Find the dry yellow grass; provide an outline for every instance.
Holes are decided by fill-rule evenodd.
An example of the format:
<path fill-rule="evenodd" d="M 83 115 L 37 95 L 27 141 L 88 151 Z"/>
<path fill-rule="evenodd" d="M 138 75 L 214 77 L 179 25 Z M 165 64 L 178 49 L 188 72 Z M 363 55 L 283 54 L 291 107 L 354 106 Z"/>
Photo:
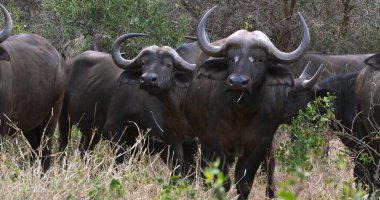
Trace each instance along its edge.
<path fill-rule="evenodd" d="M 1 148 L 0 161 L 0 199 L 88 199 L 112 199 L 159 199 L 169 190 L 164 188 L 169 184 L 169 178 L 172 173 L 160 159 L 157 155 L 147 155 L 145 150 L 138 144 L 135 148 L 139 149 L 137 155 L 130 155 L 124 164 L 115 167 L 113 160 L 112 151 L 106 141 L 100 143 L 92 154 L 87 155 L 85 160 L 80 159 L 79 153 L 76 149 L 79 140 L 72 140 L 66 152 L 70 155 L 65 162 L 66 166 L 62 167 L 57 154 L 54 158 L 55 162 L 47 173 L 41 177 L 39 164 L 30 166 L 28 156 L 28 146 L 21 136 L 16 138 L 3 140 Z M 335 162 L 337 155 L 342 149 L 342 145 L 338 139 L 330 141 L 330 155 L 326 164 L 316 159 L 314 171 L 303 182 L 298 182 L 293 186 L 289 185 L 289 189 L 298 193 L 298 199 L 339 199 L 342 195 L 341 191 L 345 181 L 350 181 L 352 177 L 353 166 L 351 161 L 347 159 L 348 165 L 342 169 L 338 168 Z M 211 199 L 212 192 L 207 190 L 203 186 L 199 170 L 196 180 L 186 187 L 182 193 L 178 192 L 172 199 Z M 257 200 L 265 199 L 266 175 L 261 172 L 257 174 L 250 198 Z M 276 186 L 279 187 L 279 182 L 288 180 L 292 176 L 281 171 L 278 162 L 275 174 Z M 237 199 L 236 190 L 234 188 L 226 194 L 227 199 Z M 117 185 L 112 186 L 112 182 Z"/>

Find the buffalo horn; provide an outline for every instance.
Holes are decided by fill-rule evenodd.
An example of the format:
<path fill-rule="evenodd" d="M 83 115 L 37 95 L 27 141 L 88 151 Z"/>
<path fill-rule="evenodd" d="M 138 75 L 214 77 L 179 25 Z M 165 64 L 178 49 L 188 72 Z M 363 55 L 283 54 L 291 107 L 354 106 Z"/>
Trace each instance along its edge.
<path fill-rule="evenodd" d="M 225 52 L 224 51 L 224 46 L 218 46 L 212 45 L 209 41 L 207 34 L 205 30 L 207 20 L 212 11 L 216 8 L 218 7 L 216 5 L 209 10 L 207 12 L 202 18 L 198 25 L 197 32 L 197 39 L 199 46 L 202 50 L 204 52 L 210 56 L 217 57 L 223 57 Z"/>
<path fill-rule="evenodd" d="M 5 25 L 4 29 L 0 32 L 0 43 L 7 39 L 11 33 L 13 25 L 12 20 L 10 14 L 5 7 L 1 4 L 0 5 L 1 9 L 4 15 L 5 21 Z"/>
<path fill-rule="evenodd" d="M 310 42 L 310 36 L 308 28 L 306 23 L 302 15 L 298 11 L 298 15 L 301 21 L 303 28 L 303 38 L 300 44 L 297 49 L 292 52 L 288 53 L 287 52 L 283 52 L 276 48 L 273 44 L 265 34 L 258 34 L 256 39 L 259 41 L 263 41 L 256 44 L 256 45 L 261 46 L 265 49 L 267 49 L 269 54 L 273 55 L 277 59 L 282 62 L 289 63 L 287 62 L 292 62 L 300 58 L 305 52 Z M 226 44 L 219 46 L 214 45 L 209 42 L 207 34 L 205 30 L 207 18 L 211 13 L 217 6 L 214 6 L 204 15 L 199 23 L 197 30 L 197 35 L 199 47 L 207 54 L 214 57 L 221 57 L 225 56 L 226 52 Z"/>
<path fill-rule="evenodd" d="M 137 66 L 138 62 L 137 60 L 138 56 L 131 60 L 124 59 L 121 54 L 120 50 L 121 44 L 127 40 L 128 39 L 134 37 L 146 36 L 146 34 L 134 33 L 127 33 L 129 34 L 125 34 L 117 38 L 114 42 L 112 46 L 112 57 L 114 61 L 115 64 L 119 67 L 126 70 L 129 69 L 131 69 Z"/>
<path fill-rule="evenodd" d="M 298 78 L 303 79 L 301 83 L 301 87 L 304 88 L 311 88 L 317 81 L 325 68 L 325 65 L 321 64 L 318 69 L 316 73 L 314 74 L 312 78 L 308 79 L 307 80 L 307 76 L 308 70 L 309 72 L 308 66 L 310 62 L 308 62 L 308 63 L 304 70 L 300 76 L 300 77 Z"/>
<path fill-rule="evenodd" d="M 292 62 L 298 59 L 303 56 L 304 52 L 305 53 L 310 42 L 310 36 L 308 28 L 306 23 L 303 17 L 300 12 L 297 12 L 298 15 L 301 21 L 303 29 L 303 38 L 300 45 L 299 45 L 297 49 L 292 52 L 289 53 L 283 52 L 278 49 L 270 42 L 268 42 L 268 50 L 270 50 L 274 57 L 284 62 Z"/>
<path fill-rule="evenodd" d="M 176 64 L 175 67 L 180 70 L 183 71 L 193 71 L 195 68 L 196 64 L 193 64 L 189 63 L 182 58 L 175 50 L 170 47 L 162 47 L 166 49 L 166 51 L 172 55 L 174 59 Z"/>

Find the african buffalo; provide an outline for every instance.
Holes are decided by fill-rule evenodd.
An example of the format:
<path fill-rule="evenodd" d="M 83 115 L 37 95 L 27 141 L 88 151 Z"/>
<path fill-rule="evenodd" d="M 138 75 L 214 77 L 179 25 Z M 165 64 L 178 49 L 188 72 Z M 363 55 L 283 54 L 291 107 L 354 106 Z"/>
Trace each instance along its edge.
<path fill-rule="evenodd" d="M 159 125 L 161 123 L 160 102 L 154 98 L 150 97 L 146 92 L 142 91 L 137 87 L 119 87 L 118 82 L 119 76 L 123 71 L 114 64 L 110 55 L 104 53 L 93 51 L 87 51 L 66 62 L 71 70 L 70 79 L 64 99 L 59 125 L 61 136 L 60 150 L 62 151 L 66 148 L 70 135 L 70 129 L 72 125 L 77 124 L 80 131 L 83 133 L 79 148 L 82 154 L 87 150 L 92 150 L 102 137 L 111 140 L 113 144 L 119 144 L 126 145 L 126 142 L 133 144 L 138 134 L 137 128 L 132 122 L 136 122 L 140 128 L 152 128 L 154 133 L 158 133 L 157 127 L 149 111 L 152 111 L 156 117 Z M 122 135 L 123 131 L 116 135 L 109 133 L 103 133 L 105 123 L 110 124 L 107 129 L 114 129 L 110 126 L 115 122 L 121 130 L 125 130 L 127 134 Z M 109 108 L 115 109 L 115 106 L 122 106 L 109 112 Z M 121 97 L 122 95 L 123 99 L 117 100 L 115 96 Z M 122 156 L 117 160 L 122 163 Z"/>
<path fill-rule="evenodd" d="M 365 67 L 364 60 L 374 54 L 364 54 L 340 55 L 319 53 L 315 53 L 307 52 L 306 54 L 295 62 L 290 64 L 282 65 L 285 67 L 296 77 L 300 75 L 305 66 L 308 66 L 310 69 L 309 73 L 313 75 L 321 64 L 325 66 L 325 70 L 323 71 L 319 80 L 317 84 L 312 88 L 305 90 L 300 90 L 297 92 L 289 93 L 287 102 L 285 106 L 285 110 L 284 115 L 282 119 L 282 123 L 290 124 L 294 116 L 296 116 L 299 111 L 305 109 L 308 103 L 312 101 L 317 96 L 325 96 L 329 90 L 329 88 L 334 90 L 336 92 L 340 92 L 335 89 L 331 87 L 327 84 L 328 80 L 324 81 L 326 79 L 335 79 L 332 77 L 341 77 L 336 79 L 342 80 L 342 76 L 343 77 L 348 74 L 357 73 Z M 355 109 L 350 107 L 345 109 Z M 333 81 L 337 83 L 337 80 Z M 349 98 L 350 96 L 344 97 Z"/>
<path fill-rule="evenodd" d="M 5 27 L 0 36 L 0 114 L 0 136 L 2 137 L 8 134 L 13 135 L 19 129 L 28 141 L 33 151 L 32 160 L 38 155 L 37 149 L 42 146 L 42 155 L 41 160 L 43 171 L 47 171 L 50 166 L 51 156 L 51 142 L 61 109 L 67 78 L 68 70 L 63 59 L 60 54 L 48 41 L 40 36 L 33 34 L 21 34 L 10 36 L 12 28 L 12 22 L 11 17 L 7 10 L 0 4 L 1 9 L 5 17 Z"/>
<path fill-rule="evenodd" d="M 380 53 L 377 53 L 364 61 L 367 65 L 360 73 L 357 79 L 356 88 L 356 98 L 358 111 L 361 113 L 360 117 L 362 121 L 363 129 L 363 134 L 358 138 L 360 141 L 360 148 L 363 152 L 361 154 L 367 153 L 365 154 L 372 156 L 373 159 L 369 159 L 367 162 L 363 161 L 360 162 L 361 166 L 364 170 L 363 171 L 364 182 L 369 185 L 371 191 L 373 191 L 380 188 L 380 141 L 379 137 L 380 113 L 380 108 L 379 104 L 380 100 L 380 86 L 379 88 L 380 80 Z"/>
<path fill-rule="evenodd" d="M 289 53 L 279 52 L 262 32 L 257 31 L 253 32 L 239 31 L 225 39 L 221 40 L 222 47 L 214 46 L 208 42 L 204 30 L 206 21 L 213 7 L 202 19 L 198 27 L 198 42 L 201 49 L 211 55 L 201 54 L 198 61 L 198 65 L 193 73 L 194 67 L 183 62 L 179 56 L 167 47 L 161 47 L 159 53 L 167 54 L 169 65 L 162 63 L 153 64 L 143 57 L 152 54 L 150 51 L 143 51 L 132 60 L 125 60 L 121 58 L 120 51 L 114 52 L 118 65 L 133 73 L 138 73 L 138 77 L 126 74 L 123 79 L 127 82 L 140 82 L 140 86 L 158 97 L 166 108 L 165 122 L 177 140 L 187 134 L 200 139 L 202 154 L 208 162 L 218 158 L 222 160 L 221 169 L 225 175 L 228 171 L 228 166 L 235 160 L 235 156 L 239 157 L 236 168 L 236 181 L 240 198 L 247 198 L 258 166 L 264 161 L 265 156 L 270 149 L 274 132 L 278 127 L 289 88 L 293 90 L 304 87 L 309 88 L 314 84 L 321 73 L 321 69 L 310 81 L 303 78 L 294 81 L 291 74 L 284 67 L 278 67 L 276 63 L 291 62 L 304 54 L 309 42 L 309 36 L 308 29 L 301 15 L 300 16 L 304 30 L 304 38 L 299 48 L 295 52 Z M 126 34 L 113 43 L 118 46 L 125 40 Z M 274 196 L 271 186 L 268 190 L 270 197 Z M 229 188 L 229 183 L 225 183 L 226 188 Z M 204 168 L 206 163 L 202 162 Z M 234 72 L 235 67 L 238 71 Z"/>
<path fill-rule="evenodd" d="M 364 61 L 374 54 L 363 54 L 341 55 L 318 53 L 311 53 L 307 53 L 300 59 L 294 63 L 285 65 L 291 71 L 294 76 L 297 76 L 304 65 L 309 65 L 311 68 L 310 72 L 315 71 L 320 64 L 324 64 L 326 67 L 319 80 L 312 88 L 305 90 L 301 90 L 297 92 L 289 93 L 281 123 L 285 123 L 290 124 L 293 117 L 301 110 L 305 109 L 308 103 L 312 101 L 317 97 L 321 97 L 325 96 L 329 93 L 337 97 L 333 100 L 333 111 L 335 115 L 335 120 L 339 121 L 339 125 L 332 127 L 334 131 L 348 133 L 348 135 L 344 134 L 339 134 L 341 141 L 354 152 L 360 152 L 360 145 L 357 143 L 356 138 L 363 138 L 363 130 L 361 124 L 361 119 L 358 117 L 359 113 L 357 109 L 355 95 L 355 87 L 356 79 L 360 71 L 366 66 Z M 360 161 L 355 155 L 355 162 L 354 175 L 357 179 L 357 182 L 363 179 L 366 184 L 363 168 L 361 166 Z M 322 114 L 325 111 L 321 110 Z"/>
<path fill-rule="evenodd" d="M 191 64 L 186 61 L 173 49 L 167 46 L 162 47 L 154 46 L 149 46 L 145 48 L 132 60 L 127 60 L 122 57 L 120 51 L 120 44 L 129 38 L 139 36 L 143 36 L 143 34 L 125 34 L 116 39 L 112 47 L 112 54 L 114 61 L 120 68 L 125 69 L 119 80 L 121 84 L 130 85 L 136 85 L 159 98 L 162 103 L 163 115 L 163 128 L 165 131 L 165 136 L 168 142 L 171 146 L 174 152 L 173 156 L 178 165 L 183 166 L 184 153 L 182 145 L 184 141 L 193 139 L 185 136 L 191 135 L 192 130 L 184 117 L 183 113 L 178 112 L 178 107 L 183 100 L 182 98 L 186 96 L 186 91 L 190 80 L 192 76 L 192 71 L 195 67 L 195 64 Z M 161 98 L 166 95 L 166 91 L 171 91 L 171 88 L 175 85 L 177 89 L 173 95 L 173 99 L 168 97 L 167 102 Z M 159 68 L 164 73 L 163 76 L 157 76 L 155 68 Z M 186 152 L 188 154 L 189 160 L 192 155 Z M 164 90 L 165 95 L 161 95 Z"/>
<path fill-rule="evenodd" d="M 291 63 L 303 56 L 310 41 L 307 25 L 299 13 L 304 31 L 302 42 L 295 52 L 287 53 L 279 51 L 265 34 L 259 31 L 249 32 L 244 30 L 240 30 L 227 37 L 224 43 L 219 46 L 209 43 L 205 29 L 206 21 L 214 7 L 204 15 L 198 26 L 197 35 L 199 45 L 206 56 L 215 57 L 204 61 L 199 61 L 187 95 L 185 113 L 189 122 L 199 137 L 203 152 L 208 161 L 213 161 L 216 157 L 222 160 L 221 170 L 227 175 L 229 165 L 232 164 L 237 156 L 237 163 L 235 169 L 235 180 L 239 197 L 244 200 L 248 197 L 256 171 L 270 149 L 274 133 L 279 126 L 288 91 L 295 91 L 302 87 L 309 88 L 314 84 L 320 72 L 311 81 L 302 78 L 295 81 L 289 71 L 285 68 L 277 66 L 278 63 Z M 272 188 L 267 188 L 270 198 L 274 196 Z M 224 187 L 229 188 L 229 181 Z"/>
<path fill-rule="evenodd" d="M 160 101 L 135 85 L 125 85 L 122 78 L 125 72 L 114 64 L 111 55 L 93 51 L 87 51 L 66 62 L 71 69 L 70 81 L 65 96 L 59 125 L 61 136 L 60 150 L 62 151 L 66 148 L 70 135 L 70 130 L 72 125 L 77 124 L 80 131 L 83 133 L 79 148 L 82 156 L 88 150 L 92 150 L 101 138 L 110 140 L 117 153 L 116 163 L 123 163 L 126 147 L 134 144 L 139 133 L 137 128 L 144 129 L 151 128 L 149 135 L 149 148 L 152 152 L 159 152 L 164 151 L 161 155 L 164 161 L 168 160 L 166 156 L 170 155 L 167 151 L 168 144 L 164 132 L 166 130 L 161 130 L 162 124 L 162 106 Z M 185 146 L 187 152 L 193 150 L 192 147 L 196 145 L 196 141 L 186 141 Z M 190 156 L 189 161 L 194 159 Z M 192 151 L 189 155 L 195 154 Z"/>

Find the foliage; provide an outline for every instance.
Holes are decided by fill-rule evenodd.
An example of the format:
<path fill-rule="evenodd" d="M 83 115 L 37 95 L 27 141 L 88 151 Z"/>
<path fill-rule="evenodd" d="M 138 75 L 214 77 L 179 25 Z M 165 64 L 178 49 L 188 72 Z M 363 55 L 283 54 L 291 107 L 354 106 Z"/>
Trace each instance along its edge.
<path fill-rule="evenodd" d="M 23 33 L 26 32 L 26 23 L 23 21 L 22 16 L 22 11 L 17 7 L 10 5 L 12 6 L 8 6 L 7 9 L 11 14 L 12 19 L 13 23 L 12 35 L 13 34 Z"/>
<path fill-rule="evenodd" d="M 174 175 L 170 177 L 169 183 L 165 184 L 164 178 L 162 177 L 158 177 L 157 180 L 158 184 L 162 186 L 162 190 L 160 194 L 160 199 L 163 200 L 168 200 L 181 198 L 186 199 L 194 199 L 196 192 L 190 185 L 188 180 L 186 179 L 182 179 L 178 176 Z"/>
<path fill-rule="evenodd" d="M 366 192 L 361 189 L 362 187 L 361 183 L 357 185 L 359 186 L 357 187 L 353 187 L 355 181 L 356 180 L 352 179 L 348 181 L 344 181 L 344 185 L 342 189 L 341 199 L 348 200 L 355 200 L 368 199 L 368 195 L 367 192 Z"/>
<path fill-rule="evenodd" d="M 299 115 L 294 119 L 288 129 L 290 133 L 294 134 L 294 141 L 290 142 L 289 141 L 281 142 L 276 152 L 277 159 L 283 164 L 282 168 L 289 172 L 295 172 L 299 167 L 302 170 L 311 171 L 313 168 L 313 158 L 321 159 L 323 154 L 326 143 L 322 134 L 328 131 L 329 124 L 334 117 L 333 108 L 333 102 L 334 96 L 329 96 L 325 97 L 319 97 L 313 102 L 308 104 L 305 111 L 300 111 Z M 322 114 L 318 111 L 324 109 L 326 112 Z"/>
<path fill-rule="evenodd" d="M 226 192 L 223 186 L 223 185 L 227 179 L 224 174 L 220 171 L 219 166 L 221 164 L 219 159 L 218 158 L 215 162 L 211 163 L 211 165 L 205 169 L 204 174 L 205 178 L 205 182 L 207 186 L 208 186 L 213 190 L 215 194 L 215 198 L 219 200 L 224 199 L 225 199 L 225 192 Z"/>
<path fill-rule="evenodd" d="M 288 132 L 293 133 L 294 141 L 284 141 L 280 142 L 279 146 L 276 150 L 276 157 L 281 163 L 281 169 L 282 169 L 291 174 L 291 177 L 285 181 L 280 182 L 280 190 L 278 193 L 279 199 L 290 200 L 295 200 L 301 190 L 306 177 L 310 175 L 313 170 L 315 160 L 323 160 L 324 151 L 326 144 L 324 137 L 319 133 L 324 133 L 328 131 L 329 125 L 334 118 L 333 107 L 333 101 L 336 97 L 327 95 L 326 97 L 320 97 L 308 104 L 305 111 L 300 111 L 298 116 L 293 120 L 291 125 L 286 128 Z M 289 186 L 294 186 L 297 185 L 296 191 L 294 192 L 289 189 Z M 321 109 L 325 112 L 320 113 Z"/>
<path fill-rule="evenodd" d="M 53 32 L 57 25 L 63 29 L 62 35 L 67 41 L 78 37 L 82 35 L 87 39 L 83 48 L 88 48 L 90 47 L 104 51 L 110 51 L 112 42 L 120 35 L 126 33 L 133 33 L 133 32 L 150 34 L 145 38 L 132 40 L 128 46 L 128 56 L 135 55 L 143 46 L 155 44 L 158 45 L 169 45 L 173 46 L 179 43 L 187 31 L 188 23 L 187 19 L 183 14 L 171 19 L 166 17 L 165 12 L 173 8 L 166 8 L 165 1 L 145 0 L 134 1 L 132 0 L 113 0 L 109 1 L 97 0 L 92 1 L 74 0 L 44 0 L 44 6 L 46 11 L 52 14 L 59 21 L 48 21 L 49 26 L 54 30 L 48 30 Z"/>
<path fill-rule="evenodd" d="M 299 192 L 302 188 L 302 184 L 305 180 L 306 177 L 310 175 L 310 173 L 306 172 L 300 168 L 297 168 L 294 175 L 290 178 L 285 181 L 281 181 L 280 184 L 280 189 L 278 193 L 278 197 L 281 199 L 286 200 L 296 200 Z M 299 186 L 296 192 L 294 194 L 289 188 L 289 186 L 295 186 L 297 183 Z"/>

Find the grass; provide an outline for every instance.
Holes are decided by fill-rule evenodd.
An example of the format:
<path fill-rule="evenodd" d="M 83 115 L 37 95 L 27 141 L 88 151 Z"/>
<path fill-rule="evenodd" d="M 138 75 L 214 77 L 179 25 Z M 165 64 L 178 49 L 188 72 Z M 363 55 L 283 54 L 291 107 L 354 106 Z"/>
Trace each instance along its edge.
<path fill-rule="evenodd" d="M 116 167 L 111 149 L 107 141 L 102 141 L 92 153 L 86 155 L 86 159 L 81 159 L 77 148 L 79 141 L 79 134 L 76 129 L 65 153 L 69 155 L 63 162 L 65 166 L 59 161 L 58 154 L 54 155 L 54 162 L 49 170 L 45 175 L 41 175 L 41 170 L 37 161 L 33 166 L 29 161 L 29 146 L 21 136 L 4 139 L 1 145 L 0 164 L 0 199 L 126 199 L 213 199 L 213 193 L 204 187 L 200 171 L 196 172 L 196 180 L 191 182 L 187 179 L 180 179 L 171 182 L 172 173 L 157 155 L 148 155 L 146 150 L 141 147 L 145 141 L 142 135 L 138 144 L 134 146 L 138 151 L 133 155 L 128 155 L 128 159 L 122 164 Z M 352 176 L 353 168 L 352 158 L 343 155 L 344 149 L 338 138 L 330 141 L 330 155 L 326 161 L 314 160 L 314 170 L 305 179 L 300 180 L 295 176 L 281 171 L 280 162 L 276 165 L 275 178 L 277 191 L 285 189 L 281 185 L 286 187 L 287 191 L 297 194 L 298 199 L 342 199 L 344 188 L 354 188 Z M 257 175 L 249 199 L 265 199 L 266 175 L 260 171 Z M 236 190 L 232 189 L 226 195 L 226 199 L 237 199 Z M 276 136 L 276 140 L 283 140 L 287 138 L 286 134 L 280 133 Z"/>

